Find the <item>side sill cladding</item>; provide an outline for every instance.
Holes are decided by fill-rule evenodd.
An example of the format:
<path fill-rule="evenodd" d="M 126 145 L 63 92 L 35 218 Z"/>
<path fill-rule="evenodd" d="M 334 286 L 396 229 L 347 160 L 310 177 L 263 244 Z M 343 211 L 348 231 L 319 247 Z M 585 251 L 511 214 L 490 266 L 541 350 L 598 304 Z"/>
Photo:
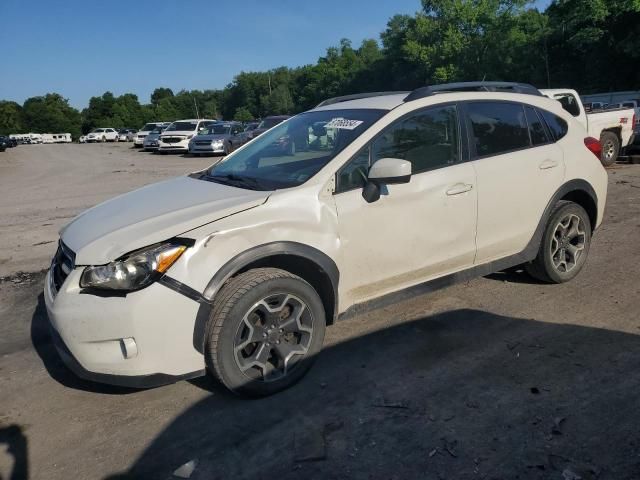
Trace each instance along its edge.
<path fill-rule="evenodd" d="M 197 314 L 193 338 L 194 348 L 204 354 L 205 343 L 207 332 L 207 326 L 214 297 L 227 280 L 233 276 L 249 268 L 263 266 L 262 262 L 266 262 L 271 258 L 292 258 L 299 257 L 308 261 L 324 276 L 328 278 L 331 284 L 330 289 L 333 296 L 333 304 L 332 311 L 326 311 L 327 318 L 330 324 L 337 317 L 338 297 L 339 271 L 334 261 L 322 251 L 304 244 L 293 242 L 285 241 L 281 242 L 274 242 L 254 247 L 237 255 L 218 270 L 209 282 L 202 295 L 206 302 L 201 304 Z"/>

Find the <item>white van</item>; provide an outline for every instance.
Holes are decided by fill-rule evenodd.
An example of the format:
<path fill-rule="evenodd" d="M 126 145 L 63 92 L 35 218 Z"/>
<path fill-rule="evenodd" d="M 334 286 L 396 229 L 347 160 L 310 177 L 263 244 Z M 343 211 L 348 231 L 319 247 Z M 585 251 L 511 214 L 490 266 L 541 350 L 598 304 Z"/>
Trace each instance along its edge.
<path fill-rule="evenodd" d="M 158 148 L 157 152 L 161 154 L 167 152 L 189 152 L 189 141 L 197 134 L 208 126 L 218 122 L 216 120 L 208 119 L 188 119 L 186 120 L 179 120 L 172 123 L 167 127 L 159 137 Z"/>

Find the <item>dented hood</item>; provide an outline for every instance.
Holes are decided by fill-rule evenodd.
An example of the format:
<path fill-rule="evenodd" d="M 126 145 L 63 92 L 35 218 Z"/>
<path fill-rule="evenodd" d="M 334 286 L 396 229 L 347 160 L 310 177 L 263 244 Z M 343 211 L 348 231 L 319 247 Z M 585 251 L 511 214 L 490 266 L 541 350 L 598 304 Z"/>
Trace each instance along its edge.
<path fill-rule="evenodd" d="M 190 230 L 219 219 L 262 204 L 266 201 L 271 192 L 247 190 L 224 185 L 185 176 L 150 185 L 104 202 L 82 213 L 60 231 L 61 239 L 76 254 L 75 265 L 92 265 L 108 263 L 129 252 L 182 234 Z"/>

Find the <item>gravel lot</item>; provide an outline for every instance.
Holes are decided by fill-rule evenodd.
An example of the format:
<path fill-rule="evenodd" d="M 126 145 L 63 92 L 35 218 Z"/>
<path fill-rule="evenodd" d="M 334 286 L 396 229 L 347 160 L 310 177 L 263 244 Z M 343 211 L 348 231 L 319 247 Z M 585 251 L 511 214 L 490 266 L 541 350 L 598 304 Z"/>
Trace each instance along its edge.
<path fill-rule="evenodd" d="M 609 170 L 610 188 L 605 224 L 596 234 L 586 269 L 573 283 L 557 286 L 538 284 L 519 272 L 500 273 L 419 297 L 342 322 L 328 330 L 326 349 L 309 375 L 294 388 L 266 399 L 248 401 L 234 397 L 206 378 L 138 392 L 82 382 L 63 368 L 49 341 L 42 294 L 43 272 L 55 250 L 58 229 L 80 211 L 110 197 L 142 185 L 207 166 L 213 159 L 150 155 L 130 148 L 130 144 L 21 146 L 0 154 L 0 355 L 0 479 L 12 478 L 170 478 L 177 467 L 194 460 L 192 479 L 267 478 L 305 478 L 594 479 L 630 480 L 640 478 L 640 280 L 638 272 L 640 221 L 640 165 L 619 165 Z"/>

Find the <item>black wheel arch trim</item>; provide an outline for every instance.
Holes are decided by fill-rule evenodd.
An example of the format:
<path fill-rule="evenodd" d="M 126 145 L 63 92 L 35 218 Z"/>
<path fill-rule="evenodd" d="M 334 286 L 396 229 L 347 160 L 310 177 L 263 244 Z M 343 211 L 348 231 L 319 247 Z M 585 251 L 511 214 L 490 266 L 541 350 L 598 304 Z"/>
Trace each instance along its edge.
<path fill-rule="evenodd" d="M 331 283 L 334 300 L 334 312 L 326 312 L 327 318 L 332 320 L 337 317 L 338 299 L 339 271 L 337 266 L 333 260 L 323 252 L 311 246 L 296 242 L 288 241 L 276 241 L 253 247 L 235 256 L 219 269 L 208 283 L 202 295 L 202 300 L 196 318 L 193 339 L 193 345 L 199 352 L 204 353 L 207 330 L 207 326 L 214 297 L 227 280 L 254 262 L 274 256 L 287 255 L 301 257 L 312 262 L 318 267 L 319 271 L 327 276 Z"/>
<path fill-rule="evenodd" d="M 543 213 L 536 229 L 531 239 L 525 248 L 521 253 L 515 256 L 525 258 L 524 262 L 518 262 L 523 263 L 531 261 L 537 256 L 538 251 L 547 223 L 555 205 L 566 196 L 575 191 L 585 193 L 592 199 L 596 208 L 596 222 L 597 220 L 597 212 L 598 200 L 594 189 L 585 179 L 574 179 L 565 183 L 557 190 L 548 203 Z M 595 230 L 595 221 L 591 228 Z"/>

